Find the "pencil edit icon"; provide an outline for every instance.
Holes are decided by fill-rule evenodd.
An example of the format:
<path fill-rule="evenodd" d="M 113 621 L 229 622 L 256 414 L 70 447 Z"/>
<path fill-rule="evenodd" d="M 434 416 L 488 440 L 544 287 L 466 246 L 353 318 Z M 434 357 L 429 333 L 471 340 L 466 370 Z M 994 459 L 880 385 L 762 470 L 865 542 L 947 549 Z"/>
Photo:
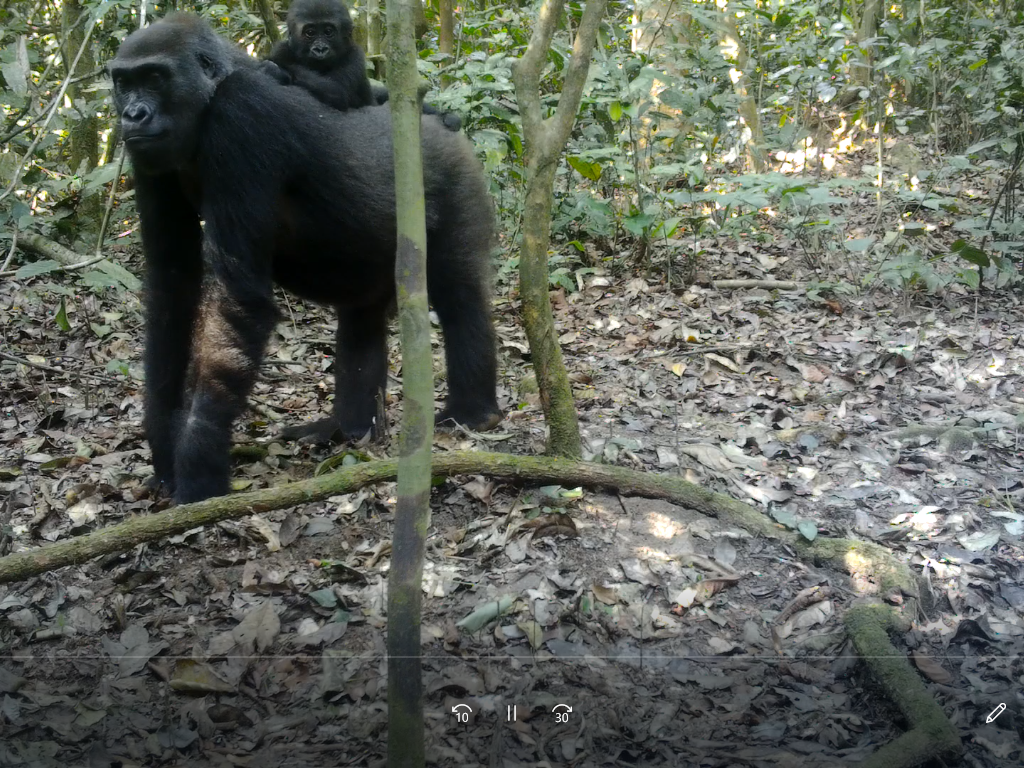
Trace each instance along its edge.
<path fill-rule="evenodd" d="M 989 713 L 986 719 L 986 723 L 991 723 L 995 720 L 1005 711 L 1006 707 L 1006 703 L 1001 703 Z"/>

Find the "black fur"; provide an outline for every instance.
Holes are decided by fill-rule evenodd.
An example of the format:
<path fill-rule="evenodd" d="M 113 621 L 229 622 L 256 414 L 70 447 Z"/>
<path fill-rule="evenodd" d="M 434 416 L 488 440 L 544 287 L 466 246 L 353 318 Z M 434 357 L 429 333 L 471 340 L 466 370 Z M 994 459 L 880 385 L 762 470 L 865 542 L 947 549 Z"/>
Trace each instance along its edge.
<path fill-rule="evenodd" d="M 448 112 L 442 113 L 437 108 L 432 105 L 425 103 L 421 105 L 423 114 L 435 115 L 439 117 L 446 128 L 453 131 L 460 131 L 462 124 L 461 117 L 454 112 Z M 389 93 L 386 87 L 373 85 L 371 87 L 374 99 L 377 105 L 383 105 L 389 102 Z"/>
<path fill-rule="evenodd" d="M 281 69 L 267 72 L 283 83 L 291 82 L 306 90 L 323 103 L 341 111 L 385 103 L 389 99 L 386 87 L 372 87 L 366 72 L 364 51 L 352 40 L 352 23 L 349 9 L 342 0 L 294 0 L 287 15 L 288 38 L 276 44 L 267 60 Z M 457 132 L 461 127 L 461 119 L 456 113 L 445 113 L 441 117 L 445 127 Z M 424 114 L 441 114 L 434 106 L 423 104 Z"/>
<path fill-rule="evenodd" d="M 309 435 L 360 437 L 373 428 L 386 377 L 386 318 L 394 299 L 395 212 L 390 113 L 386 106 L 343 112 L 328 110 L 302 89 L 281 86 L 194 15 L 174 14 L 129 36 L 109 65 L 123 136 L 136 173 L 136 194 L 146 260 L 146 430 L 158 479 L 172 489 L 177 502 L 195 501 L 229 491 L 228 454 L 232 424 L 243 410 L 277 314 L 272 294 L 275 282 L 301 296 L 338 308 L 339 319 L 334 417 L 303 430 Z M 447 407 L 440 415 L 482 430 L 497 424 L 495 344 L 490 314 L 489 253 L 493 240 L 493 214 L 483 173 L 467 140 L 428 116 L 421 125 L 428 238 L 428 287 L 445 336 L 449 391 Z"/>

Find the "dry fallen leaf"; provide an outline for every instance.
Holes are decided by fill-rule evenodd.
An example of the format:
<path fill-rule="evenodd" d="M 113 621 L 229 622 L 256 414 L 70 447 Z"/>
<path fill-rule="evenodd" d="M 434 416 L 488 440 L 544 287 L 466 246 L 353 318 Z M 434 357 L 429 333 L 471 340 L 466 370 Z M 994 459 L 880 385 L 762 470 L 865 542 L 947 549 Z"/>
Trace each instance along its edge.
<path fill-rule="evenodd" d="M 198 694 L 219 693 L 229 693 L 234 690 L 232 686 L 219 677 L 209 665 L 192 659 L 181 659 L 175 665 L 174 671 L 170 681 L 170 686 L 173 690 Z"/>
<path fill-rule="evenodd" d="M 521 527 L 533 529 L 533 539 L 562 535 L 570 537 L 577 537 L 578 533 L 575 523 L 570 515 L 564 514 L 551 514 L 549 515 L 542 515 Z"/>
<path fill-rule="evenodd" d="M 915 664 L 921 672 L 933 682 L 942 685 L 947 685 L 951 683 L 953 679 L 952 674 L 947 670 L 936 660 L 928 656 L 914 652 L 911 656 Z"/>
<path fill-rule="evenodd" d="M 241 647 L 254 647 L 261 652 L 267 650 L 272 644 L 280 631 L 281 626 L 279 617 L 274 609 L 272 600 L 266 599 L 258 606 L 248 612 L 242 620 L 232 631 L 233 638 Z"/>

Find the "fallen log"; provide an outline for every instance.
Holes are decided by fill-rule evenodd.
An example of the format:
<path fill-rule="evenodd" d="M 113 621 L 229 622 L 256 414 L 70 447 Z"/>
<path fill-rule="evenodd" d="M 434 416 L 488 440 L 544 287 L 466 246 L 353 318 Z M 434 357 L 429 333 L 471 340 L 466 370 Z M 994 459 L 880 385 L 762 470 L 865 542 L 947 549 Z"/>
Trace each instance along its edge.
<path fill-rule="evenodd" d="M 673 476 L 636 471 L 622 467 L 543 456 L 526 456 L 481 452 L 434 453 L 431 470 L 435 476 L 482 475 L 511 482 L 529 482 L 614 489 L 623 495 L 662 499 L 729 522 L 752 533 L 786 544 L 802 557 L 873 582 L 883 597 L 916 600 L 919 593 L 916 578 L 907 566 L 880 545 L 863 541 L 820 537 L 811 542 L 785 528 L 750 505 Z M 397 478 L 397 459 L 387 459 L 344 467 L 316 477 L 263 490 L 217 497 L 141 517 L 57 543 L 0 557 L 0 584 L 15 582 L 65 566 L 82 563 L 99 556 L 126 551 L 142 543 L 151 542 L 201 526 L 320 500 Z"/>

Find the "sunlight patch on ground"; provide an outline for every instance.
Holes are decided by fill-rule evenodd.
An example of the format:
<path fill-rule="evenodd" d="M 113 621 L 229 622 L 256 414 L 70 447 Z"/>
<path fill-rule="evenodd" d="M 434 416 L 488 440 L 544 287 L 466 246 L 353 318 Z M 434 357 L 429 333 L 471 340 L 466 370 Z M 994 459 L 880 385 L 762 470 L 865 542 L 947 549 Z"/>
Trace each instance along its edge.
<path fill-rule="evenodd" d="M 676 521 L 665 515 L 658 513 L 651 513 L 648 518 L 648 531 L 651 535 L 661 539 L 671 539 L 684 530 Z"/>

